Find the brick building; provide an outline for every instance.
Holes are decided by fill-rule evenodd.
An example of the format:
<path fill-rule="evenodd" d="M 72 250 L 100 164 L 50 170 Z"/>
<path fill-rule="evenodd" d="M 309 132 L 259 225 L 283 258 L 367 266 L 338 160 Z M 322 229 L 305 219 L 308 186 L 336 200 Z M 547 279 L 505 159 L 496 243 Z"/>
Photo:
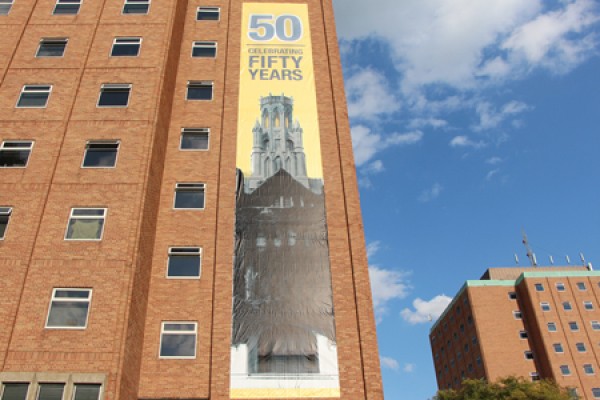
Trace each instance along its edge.
<path fill-rule="evenodd" d="M 463 378 L 484 378 L 491 381 L 510 375 L 523 376 L 533 380 L 552 379 L 562 386 L 569 388 L 582 399 L 600 399 L 600 272 L 594 272 L 585 267 L 537 267 L 533 268 L 489 268 L 481 279 L 467 281 L 432 328 L 430 334 L 430 340 L 439 389 L 459 388 Z"/>
<path fill-rule="evenodd" d="M 0 0 L 0 400 L 33 400 L 303 398 L 382 399 L 383 395 L 360 209 L 332 5 L 330 0 L 244 1 L 210 0 Z M 258 119 L 273 134 L 271 147 L 290 132 L 304 134 L 304 149 L 289 139 L 290 147 L 279 153 L 308 158 L 303 182 L 320 182 L 322 232 L 298 232 L 287 224 L 283 242 L 276 228 L 272 238 L 254 237 L 256 248 L 265 240 L 272 244 L 270 266 L 294 245 L 320 246 L 319 301 L 314 308 L 323 314 L 328 327 L 325 335 L 311 316 L 297 342 L 283 341 L 285 332 L 256 335 L 245 332 L 232 342 L 235 296 L 246 296 L 246 318 L 253 312 L 271 312 L 268 285 L 254 298 L 248 284 L 262 277 L 247 267 L 234 294 L 234 267 L 242 256 L 234 247 L 244 232 L 236 232 L 236 189 L 249 153 L 239 153 L 253 132 L 242 125 L 244 105 L 250 106 L 249 117 Z M 301 126 L 275 107 L 262 116 L 259 99 L 272 93 L 295 107 Z M 296 292 L 292 302 L 280 288 L 277 304 L 291 304 L 285 319 L 303 310 L 303 297 Z M 295 199 L 295 207 L 304 207 L 304 198 L 281 198 L 281 204 L 264 207 L 263 216 Z M 270 176 L 289 167 L 274 159 Z M 238 370 L 236 390 L 232 390 L 231 365 Z M 240 317 L 236 326 L 246 327 Z M 297 270 L 294 279 L 304 279 Z"/>

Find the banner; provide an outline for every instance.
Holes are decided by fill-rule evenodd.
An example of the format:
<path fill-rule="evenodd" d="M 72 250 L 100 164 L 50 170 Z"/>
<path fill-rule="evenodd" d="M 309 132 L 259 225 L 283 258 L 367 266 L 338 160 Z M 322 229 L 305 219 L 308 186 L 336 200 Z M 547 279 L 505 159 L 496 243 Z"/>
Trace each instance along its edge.
<path fill-rule="evenodd" d="M 238 399 L 262 398 L 339 397 L 339 377 L 327 234 L 320 141 L 312 51 L 307 4 L 245 3 L 243 7 L 241 49 L 241 66 L 237 150 L 238 187 L 236 201 L 235 252 L 233 271 L 233 306 L 230 397 Z"/>

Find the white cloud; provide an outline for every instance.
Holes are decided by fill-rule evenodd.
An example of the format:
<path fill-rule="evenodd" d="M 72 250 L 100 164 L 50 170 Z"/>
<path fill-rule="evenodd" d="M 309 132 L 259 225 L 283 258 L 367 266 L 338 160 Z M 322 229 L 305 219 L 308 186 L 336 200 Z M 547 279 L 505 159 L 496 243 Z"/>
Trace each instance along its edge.
<path fill-rule="evenodd" d="M 488 172 L 485 179 L 488 181 L 490 181 L 496 175 L 500 172 L 500 169 L 498 168 L 496 169 L 494 169 Z"/>
<path fill-rule="evenodd" d="M 488 158 L 485 162 L 488 164 L 493 165 L 501 164 L 500 163 L 504 161 L 503 160 L 502 158 L 496 156 Z"/>
<path fill-rule="evenodd" d="M 418 298 L 413 301 L 414 310 L 407 308 L 403 309 L 400 314 L 405 320 L 411 324 L 419 324 L 437 320 L 453 299 L 443 294 L 435 297 L 428 301 Z"/>
<path fill-rule="evenodd" d="M 369 272 L 374 306 L 377 320 L 379 322 L 387 311 L 387 303 L 395 299 L 400 299 L 406 297 L 410 288 L 409 284 L 406 281 L 406 273 L 381 268 L 372 264 L 369 268 Z"/>
<path fill-rule="evenodd" d="M 401 86 L 407 94 L 429 84 L 442 84 L 461 89 L 472 89 L 501 79 L 518 79 L 538 68 L 545 68 L 555 72 L 566 72 L 591 55 L 597 45 L 594 26 L 599 21 L 600 11 L 596 0 L 563 0 L 552 2 L 540 0 L 377 0 L 377 6 L 367 7 L 362 0 L 334 0 L 339 37 L 346 40 L 380 39 L 389 45 L 396 68 L 402 74 Z"/>
<path fill-rule="evenodd" d="M 442 185 L 438 183 L 434 183 L 432 187 L 423 191 L 418 197 L 418 201 L 423 202 L 429 202 L 437 198 L 441 193 L 443 189 Z"/>
<path fill-rule="evenodd" d="M 369 243 L 368 243 L 366 247 L 367 255 L 368 258 L 370 258 L 374 256 L 380 250 L 381 246 L 381 242 L 379 241 L 374 241 Z"/>
<path fill-rule="evenodd" d="M 384 136 L 373 132 L 370 128 L 363 125 L 355 125 L 351 130 L 355 161 L 356 165 L 360 167 L 372 159 L 377 153 L 386 149 L 392 146 L 399 146 L 415 144 L 422 140 L 423 133 L 419 131 L 404 133 L 393 133 Z"/>
<path fill-rule="evenodd" d="M 407 373 L 411 373 L 415 371 L 416 365 L 411 363 L 406 363 L 403 368 L 403 371 Z"/>
<path fill-rule="evenodd" d="M 474 128 L 475 131 L 489 130 L 498 127 L 502 122 L 511 117 L 529 110 L 530 108 L 527 104 L 517 101 L 511 101 L 503 105 L 499 110 L 496 110 L 494 106 L 488 102 L 480 102 L 476 107 L 476 111 L 479 116 L 479 123 Z"/>
<path fill-rule="evenodd" d="M 384 368 L 387 368 L 395 371 L 399 370 L 400 366 L 398 361 L 394 359 L 389 357 L 381 356 L 380 359 L 381 363 Z"/>
<path fill-rule="evenodd" d="M 348 102 L 348 110 L 350 118 L 359 118 L 369 120 L 377 118 L 384 114 L 389 114 L 400 110 L 400 104 L 393 94 L 389 83 L 382 74 L 370 68 L 360 70 L 352 75 L 347 80 L 345 85 Z"/>
<path fill-rule="evenodd" d="M 480 148 L 485 147 L 485 143 L 480 141 L 476 142 L 468 138 L 468 137 L 464 135 L 460 135 L 453 138 L 452 138 L 449 144 L 451 147 L 460 148 L 458 147 L 463 147 Z"/>
<path fill-rule="evenodd" d="M 367 174 L 375 174 L 383 172 L 385 169 L 382 161 L 380 160 L 376 160 L 372 162 L 371 162 L 363 168 L 363 172 Z"/>
<path fill-rule="evenodd" d="M 431 118 L 417 118 L 412 120 L 409 124 L 409 128 L 414 129 L 418 129 L 427 127 L 431 127 L 435 129 L 443 128 L 447 126 L 448 122 L 442 119 L 429 117 Z"/>

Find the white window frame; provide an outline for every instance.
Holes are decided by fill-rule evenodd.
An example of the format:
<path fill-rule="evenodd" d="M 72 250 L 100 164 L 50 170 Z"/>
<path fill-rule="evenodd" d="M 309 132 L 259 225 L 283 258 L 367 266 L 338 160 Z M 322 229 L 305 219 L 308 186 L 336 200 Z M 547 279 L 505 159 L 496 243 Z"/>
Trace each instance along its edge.
<path fill-rule="evenodd" d="M 57 38 L 44 38 L 40 39 L 36 53 L 35 58 L 64 58 L 64 55 L 66 51 L 66 48 L 68 44 L 68 38 L 64 37 L 61 37 Z M 64 43 L 63 53 L 59 56 L 41 56 L 40 57 L 39 52 L 43 44 L 50 43 L 50 42 L 54 42 L 58 43 L 59 42 Z"/>
<path fill-rule="evenodd" d="M 217 59 L 218 49 L 217 41 L 194 41 L 192 44 L 191 58 L 200 58 Z M 210 57 L 202 56 L 194 56 L 194 49 L 196 48 L 214 48 L 215 52 L 215 55 Z"/>
<path fill-rule="evenodd" d="M 524 358 L 527 360 L 534 360 L 534 356 L 533 351 L 529 350 L 525 351 L 524 352 Z"/>
<path fill-rule="evenodd" d="M 106 224 L 108 208 L 104 207 L 73 207 L 70 212 L 69 219 L 68 217 L 67 225 L 64 236 L 64 240 L 69 241 L 87 241 L 98 242 L 102 240 Z M 67 238 L 68 231 L 70 223 L 72 218 L 81 219 L 102 219 L 104 220 L 100 234 L 100 238 L 96 239 L 87 239 Z M 83 216 L 74 216 L 73 213 L 77 210 L 103 210 L 103 215 Z"/>
<path fill-rule="evenodd" d="M 530 372 L 530 374 L 529 374 L 532 381 L 532 382 L 539 381 L 540 379 L 539 373 L 537 372 Z"/>
<path fill-rule="evenodd" d="M 547 302 L 540 302 L 540 307 L 543 313 L 544 312 L 549 312 L 551 311 L 551 307 L 549 303 Z"/>
<path fill-rule="evenodd" d="M 25 84 L 22 88 L 19 96 L 15 105 L 15 109 L 16 108 L 43 109 L 48 107 L 47 106 L 53 89 L 53 85 L 49 84 Z M 23 95 L 25 92 L 30 93 L 48 93 L 45 104 L 42 106 L 19 106 L 19 102 L 20 102 Z M 43 90 L 39 88 L 49 88 Z"/>
<path fill-rule="evenodd" d="M 593 364 L 587 363 L 588 364 L 583 364 L 583 370 L 584 374 L 590 376 L 595 375 L 595 370 L 593 366 Z M 586 367 L 589 367 L 591 370 L 591 372 L 588 372 L 586 369 Z"/>
<path fill-rule="evenodd" d="M 548 332 L 552 333 L 553 332 L 558 332 L 558 328 L 555 322 L 548 322 L 547 325 Z M 550 326 L 553 326 L 554 328 L 552 331 L 550 328 Z"/>
<path fill-rule="evenodd" d="M 536 292 L 543 292 L 545 291 L 545 287 L 544 287 L 543 283 L 534 283 L 534 288 Z"/>
<path fill-rule="evenodd" d="M 560 282 L 558 282 L 557 281 L 556 286 L 557 291 L 562 292 L 566 290 L 564 283 Z"/>
<path fill-rule="evenodd" d="M 159 345 L 158 354 L 159 359 L 196 359 L 197 354 L 198 340 L 198 323 L 194 321 L 161 321 L 161 328 Z M 161 353 L 163 338 L 164 333 L 165 334 L 193 335 L 195 336 L 194 356 L 162 356 Z M 194 331 L 172 330 L 165 330 L 165 324 L 177 324 L 194 325 Z"/>
<path fill-rule="evenodd" d="M 528 332 L 526 330 L 522 330 L 520 331 L 519 332 L 519 336 L 521 340 L 528 340 Z"/>
<path fill-rule="evenodd" d="M 173 201 L 173 210 L 203 210 L 206 208 L 207 198 L 206 200 L 207 188 L 207 184 L 200 182 L 179 182 L 181 183 L 176 183 L 174 192 Z M 175 206 L 177 194 L 177 191 L 193 191 L 197 188 L 199 189 L 201 188 L 204 192 L 204 203 L 202 208 L 176 208 Z"/>
<path fill-rule="evenodd" d="M 76 381 L 72 383 L 72 400 L 76 400 L 77 388 L 79 386 L 89 386 L 87 385 L 99 386 L 98 398 L 95 400 L 99 400 L 103 398 L 103 394 L 104 386 L 102 383 L 96 382 L 78 382 Z"/>
<path fill-rule="evenodd" d="M 5 240 L 10 224 L 13 208 L 11 207 L 6 207 L 2 206 L 1 208 L 0 206 L 0 216 L 4 216 L 9 218 L 8 219 L 4 233 L 1 237 L 0 235 L 0 241 Z"/>
<path fill-rule="evenodd" d="M 508 292 L 509 301 L 510 300 L 517 300 L 517 293 L 515 292 Z"/>
<path fill-rule="evenodd" d="M 592 301 L 583 301 L 583 305 L 585 310 L 588 311 L 593 311 L 595 308 Z"/>
<path fill-rule="evenodd" d="M 592 321 L 590 321 L 591 326 L 594 331 L 600 330 L 600 321 L 594 320 Z"/>
<path fill-rule="evenodd" d="M 53 288 L 52 294 L 49 305 L 45 325 L 45 329 L 75 330 L 83 330 L 87 329 L 88 324 L 89 320 L 89 315 L 91 311 L 91 306 L 93 290 L 92 288 Z M 63 326 L 48 326 L 48 322 L 53 303 L 54 301 L 59 302 L 88 302 L 88 309 L 86 315 L 85 325 L 83 327 Z M 55 296 L 57 291 L 67 291 L 88 292 L 88 299 L 80 298 L 62 298 L 56 299 Z"/>
<path fill-rule="evenodd" d="M 143 41 L 143 37 L 115 37 L 112 44 L 111 48 L 109 52 L 109 57 L 131 57 L 129 58 L 139 57 L 141 50 L 141 46 Z M 115 45 L 118 45 L 117 41 L 121 41 L 123 45 L 124 44 L 137 44 L 138 46 L 138 50 L 136 55 L 118 55 L 116 56 L 112 55 Z M 133 43 L 136 42 L 138 43 Z"/>
<path fill-rule="evenodd" d="M 587 284 L 586 286 L 585 282 L 577 282 L 576 285 L 579 291 L 587 291 Z"/>
<path fill-rule="evenodd" d="M 40 393 L 43 385 L 58 385 L 62 384 L 62 393 L 61 400 L 65 399 L 66 386 L 67 386 L 66 382 L 58 381 L 60 382 L 50 381 L 46 381 L 44 380 L 43 382 L 39 382 L 37 383 L 37 387 L 36 400 L 40 400 Z"/>
<path fill-rule="evenodd" d="M 80 168 L 85 169 L 115 169 L 117 165 L 118 160 L 121 141 L 119 140 L 88 140 L 86 144 L 83 157 Z M 116 153 L 115 162 L 113 166 L 84 166 L 84 164 L 90 145 L 98 145 L 103 144 L 110 145 L 108 144 L 116 145 Z"/>
<path fill-rule="evenodd" d="M 84 0 L 76 0 L 70 3 L 70 4 L 74 4 L 77 1 L 79 4 L 79 6 L 76 13 L 64 13 L 66 14 L 60 13 L 57 14 L 55 13 L 57 5 L 63 1 L 59 0 L 56 0 L 55 5 L 55 6 L 53 9 L 52 15 L 78 15 L 81 9 L 81 8 L 83 1 Z"/>
<path fill-rule="evenodd" d="M 587 353 L 587 348 L 583 342 L 577 342 L 575 345 L 575 347 L 578 353 Z M 580 348 L 580 344 L 582 348 L 581 350 Z"/>
<path fill-rule="evenodd" d="M 190 151 L 194 152 L 199 151 L 208 151 L 210 148 L 210 128 L 181 128 L 181 130 L 179 148 L 180 151 Z M 206 134 L 208 138 L 208 142 L 207 147 L 206 149 L 183 149 L 182 147 L 182 143 L 183 135 L 186 134 L 203 134 L 205 133 Z"/>
<path fill-rule="evenodd" d="M 150 11 L 151 5 L 151 0 L 124 0 L 122 9 L 121 10 L 121 14 L 124 15 L 148 15 Z M 144 13 L 125 13 L 125 8 L 128 3 L 138 3 L 138 4 L 142 3 L 146 3 L 147 1 L 148 6 L 147 11 Z"/>
<path fill-rule="evenodd" d="M 27 385 L 27 389 L 25 397 L 25 399 L 29 399 L 30 391 L 31 393 L 32 383 L 29 381 L 25 380 L 25 381 L 16 379 L 18 380 L 16 380 L 4 381 L 0 382 L 0 399 L 4 399 L 4 393 L 5 387 L 6 385 L 17 384 L 25 384 Z"/>
<path fill-rule="evenodd" d="M 196 15 L 196 21 L 214 22 L 218 22 L 220 21 L 221 11 L 220 7 L 212 6 L 200 6 L 197 8 Z M 217 19 L 199 19 L 197 15 L 201 12 L 210 13 L 216 13 L 218 17 Z"/>
<path fill-rule="evenodd" d="M 202 247 L 196 246 L 170 246 L 168 252 L 166 270 L 165 275 L 167 279 L 184 280 L 200 280 L 202 273 L 202 261 L 203 251 Z M 171 255 L 178 256 L 176 255 L 185 256 L 198 256 L 199 260 L 199 272 L 198 276 L 169 276 L 169 264 Z M 188 251 L 182 251 L 184 250 L 190 250 Z"/>
<path fill-rule="evenodd" d="M 563 304 L 562 305 L 563 309 L 565 312 L 569 312 L 573 310 L 573 307 L 570 301 L 565 301 L 561 303 Z"/>
<path fill-rule="evenodd" d="M 513 315 L 514 319 L 518 320 L 522 320 L 523 319 L 522 312 L 517 310 L 515 310 L 514 312 L 513 310 Z"/>
<path fill-rule="evenodd" d="M 568 323 L 570 331 L 572 332 L 576 332 L 580 331 L 579 325 L 577 321 L 569 321 Z M 573 329 L 572 323 L 573 324 L 575 324 L 576 329 Z"/>
<path fill-rule="evenodd" d="M 14 0 L 0 0 L 0 4 L 8 6 L 7 9 L 6 13 L 0 13 L 0 15 L 9 15 L 13 5 L 14 5 Z"/>
<path fill-rule="evenodd" d="M 186 101 L 214 101 L 214 81 L 189 81 L 187 82 L 186 93 Z M 211 91 L 211 95 L 210 99 L 189 99 L 189 89 L 194 86 L 201 87 L 210 87 Z"/>
<path fill-rule="evenodd" d="M 594 387 L 593 389 L 592 387 L 592 392 L 591 392 L 594 399 L 600 399 L 600 387 Z"/>
<path fill-rule="evenodd" d="M 31 140 L 4 140 L 0 145 L 0 150 L 9 151 L 20 151 L 29 150 L 29 155 L 26 164 L 23 166 L 0 166 L 0 168 L 27 168 L 28 164 L 30 160 L 35 141 Z M 5 147 L 5 143 L 17 143 L 28 144 L 28 146 L 16 147 Z"/>
<path fill-rule="evenodd" d="M 98 98 L 96 105 L 97 108 L 127 108 L 130 102 L 132 91 L 132 84 L 117 84 L 105 83 L 107 84 L 102 84 L 100 90 Z M 129 91 L 126 105 L 100 105 L 100 101 L 102 94 L 105 90 L 118 89 L 125 89 L 126 87 Z"/>

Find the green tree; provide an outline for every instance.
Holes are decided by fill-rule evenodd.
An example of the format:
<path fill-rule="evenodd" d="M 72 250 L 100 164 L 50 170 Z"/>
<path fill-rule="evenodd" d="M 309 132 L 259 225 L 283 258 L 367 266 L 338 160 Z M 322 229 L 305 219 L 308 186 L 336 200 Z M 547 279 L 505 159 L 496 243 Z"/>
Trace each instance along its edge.
<path fill-rule="evenodd" d="M 438 391 L 433 400 L 573 400 L 567 389 L 561 387 L 554 382 L 547 380 L 543 380 L 532 382 L 521 377 L 512 377 L 502 378 L 493 383 L 489 383 L 483 380 L 467 379 L 463 381 L 460 390 L 455 390 L 451 389 Z"/>

